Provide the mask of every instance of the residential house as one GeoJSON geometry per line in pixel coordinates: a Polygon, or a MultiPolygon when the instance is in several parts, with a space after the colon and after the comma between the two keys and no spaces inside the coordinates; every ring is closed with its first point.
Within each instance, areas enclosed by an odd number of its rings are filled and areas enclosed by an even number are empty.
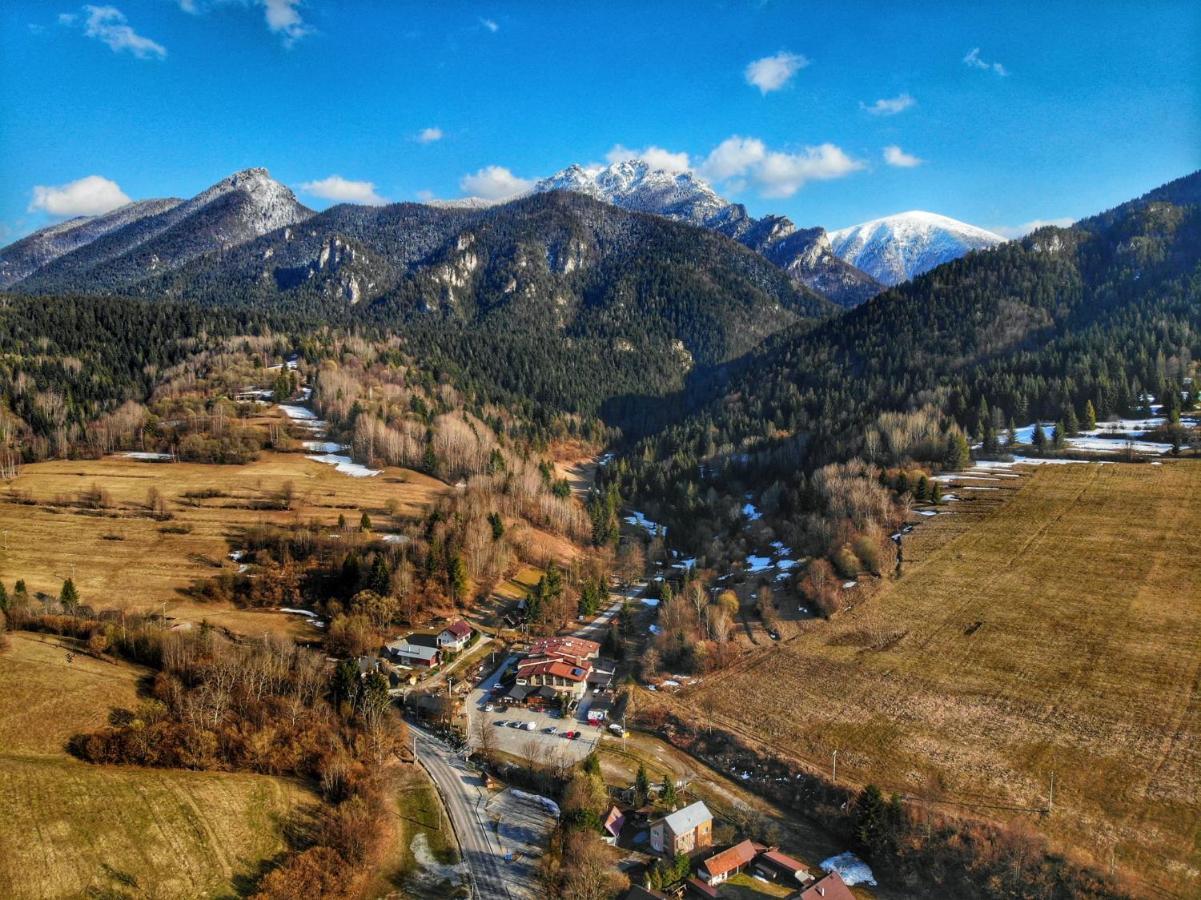
{"type": "Polygon", "coordinates": [[[409,666],[416,668],[433,668],[440,664],[440,651],[434,637],[427,635],[411,635],[405,638],[401,638],[388,643],[385,648],[388,653],[397,664],[409,666]]]}
{"type": "Polygon", "coordinates": [[[568,657],[587,660],[596,658],[600,651],[600,644],[594,641],[569,636],[567,637],[549,637],[537,638],[531,642],[528,655],[532,657],[549,656],[568,657]]]}
{"type": "Polygon", "coordinates": [[[462,620],[456,620],[449,625],[438,635],[437,642],[440,649],[458,652],[465,647],[474,633],[472,627],[462,620]]]}
{"type": "Polygon", "coordinates": [[[613,806],[606,815],[602,822],[603,839],[610,845],[615,845],[620,836],[623,827],[625,822],[625,817],[617,806],[613,806]]]}
{"type": "Polygon", "coordinates": [[[792,857],[773,848],[765,850],[755,861],[754,866],[756,873],[769,880],[782,882],[790,885],[794,883],[801,884],[810,881],[810,875],[804,864],[792,857]]]}
{"type": "Polygon", "coordinates": [[[731,876],[741,871],[753,862],[763,848],[750,840],[745,840],[704,860],[698,868],[698,876],[711,886],[715,886],[725,881],[731,876]]]}
{"type": "Polygon", "coordinates": [[[712,815],[703,802],[698,801],[652,823],[650,840],[652,848],[657,852],[671,858],[681,853],[689,854],[695,851],[712,845],[712,815]]]}
{"type": "Polygon", "coordinates": [[[835,870],[816,881],[803,890],[799,896],[798,900],[854,900],[853,894],[841,877],[835,870]]]}

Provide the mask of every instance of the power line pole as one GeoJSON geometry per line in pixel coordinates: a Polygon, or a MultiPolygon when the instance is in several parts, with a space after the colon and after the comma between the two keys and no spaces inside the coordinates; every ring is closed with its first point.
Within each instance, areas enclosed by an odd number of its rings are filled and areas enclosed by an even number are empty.
{"type": "Polygon", "coordinates": [[[1048,815],[1053,811],[1054,792],[1055,780],[1055,774],[1053,771],[1050,776],[1050,785],[1048,805],[1047,809],[1048,815]]]}
{"type": "Polygon", "coordinates": [[[837,757],[839,752],[836,748],[833,752],[833,760],[832,783],[836,784],[837,780],[837,757]]]}

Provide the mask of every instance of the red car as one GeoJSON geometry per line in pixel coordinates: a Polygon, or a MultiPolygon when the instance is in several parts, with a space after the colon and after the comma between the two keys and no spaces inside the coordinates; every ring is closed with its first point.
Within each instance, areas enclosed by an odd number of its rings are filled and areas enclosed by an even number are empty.
{"type": "Polygon", "coordinates": [[[573,740],[576,738],[578,733],[574,731],[566,731],[562,734],[566,739],[573,740]]]}

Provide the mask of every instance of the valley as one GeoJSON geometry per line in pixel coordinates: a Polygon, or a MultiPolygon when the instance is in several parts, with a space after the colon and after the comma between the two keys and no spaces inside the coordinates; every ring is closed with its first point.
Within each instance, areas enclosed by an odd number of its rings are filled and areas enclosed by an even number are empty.
{"type": "MultiPolygon", "coordinates": [[[[923,209],[885,216],[890,190],[839,213],[863,224],[830,230],[740,199],[751,189],[766,203],[872,166],[830,142],[774,150],[758,138],[734,134],[704,156],[620,146],[534,179],[491,164],[461,178],[457,200],[412,186],[400,200],[337,175],[289,186],[255,165],[186,196],[132,201],[103,178],[38,190],[36,206],[100,186],[110,199],[0,247],[0,896],[20,898],[238,896],[261,900],[527,896],[584,900],[783,897],[1106,900],[1201,893],[1201,172],[1105,197],[1116,206],[1087,216],[984,228],[923,209]]],[[[810,60],[783,51],[744,70],[766,108],[775,78],[799,76],[810,60]]],[[[908,92],[856,107],[882,134],[916,102],[908,92]]],[[[893,144],[878,149],[887,169],[912,170],[934,162],[893,144]]],[[[123,13],[90,8],[88,30],[121,41],[123,13]]],[[[404,148],[433,150],[453,132],[428,126],[404,148]]],[[[975,50],[960,74],[1010,77],[975,50]]],[[[309,4],[267,4],[268,16],[301,16],[309,4]]]]}

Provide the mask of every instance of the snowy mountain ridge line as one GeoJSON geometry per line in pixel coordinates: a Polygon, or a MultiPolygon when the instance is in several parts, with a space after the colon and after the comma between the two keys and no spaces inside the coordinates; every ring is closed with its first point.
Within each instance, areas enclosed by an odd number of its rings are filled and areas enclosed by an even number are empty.
{"type": "Polygon", "coordinates": [[[833,252],[844,260],[868,273],[881,282],[891,286],[913,278],[941,264],[961,257],[974,250],[988,249],[1004,242],[1005,238],[987,230],[932,212],[915,210],[884,217],[832,232],[829,236],[833,252]]]}

